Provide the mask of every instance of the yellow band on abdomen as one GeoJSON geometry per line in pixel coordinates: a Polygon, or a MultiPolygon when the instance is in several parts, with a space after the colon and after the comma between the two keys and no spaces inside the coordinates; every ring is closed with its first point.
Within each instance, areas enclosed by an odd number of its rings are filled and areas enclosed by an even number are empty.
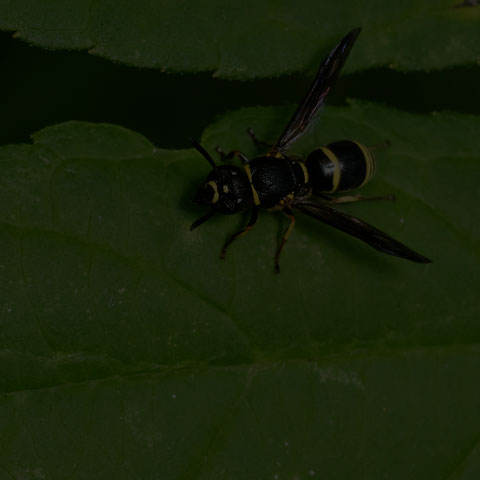
{"type": "Polygon", "coordinates": [[[366,183],[372,178],[375,172],[375,159],[371,150],[367,147],[358,142],[354,141],[355,144],[359,147],[362,152],[365,161],[366,171],[365,178],[359,187],[363,186],[366,183]]]}
{"type": "Polygon", "coordinates": [[[327,147],[321,147],[322,152],[326,155],[328,159],[332,162],[334,170],[333,173],[332,185],[332,189],[326,193],[334,193],[338,189],[340,182],[341,174],[340,169],[340,165],[337,158],[333,152],[327,147]]]}
{"type": "Polygon", "coordinates": [[[305,165],[302,161],[297,162],[299,163],[303,171],[304,175],[304,180],[305,184],[308,184],[309,180],[309,174],[307,169],[305,165]]]}

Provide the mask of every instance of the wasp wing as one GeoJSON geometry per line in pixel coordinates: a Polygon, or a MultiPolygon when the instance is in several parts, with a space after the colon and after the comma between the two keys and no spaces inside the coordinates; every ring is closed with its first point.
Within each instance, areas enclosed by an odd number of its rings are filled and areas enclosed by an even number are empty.
{"type": "Polygon", "coordinates": [[[356,237],[365,242],[375,249],[387,254],[399,257],[420,263],[431,263],[431,260],[414,251],[385,233],[373,226],[357,218],[336,210],[325,204],[306,200],[300,200],[292,204],[295,208],[308,215],[352,236],[356,237]]]}
{"type": "Polygon", "coordinates": [[[324,61],[319,69],[312,86],[302,101],[275,145],[272,150],[281,152],[287,150],[291,144],[297,140],[303,133],[315,115],[320,106],[324,103],[326,97],[337,78],[362,28],[357,28],[348,33],[331,52],[324,61]]]}

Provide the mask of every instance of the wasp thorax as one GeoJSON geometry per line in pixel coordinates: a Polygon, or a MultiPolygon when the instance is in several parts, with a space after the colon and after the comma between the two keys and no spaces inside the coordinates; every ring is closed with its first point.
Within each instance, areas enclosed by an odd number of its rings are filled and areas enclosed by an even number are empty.
{"type": "Polygon", "coordinates": [[[220,197],[219,196],[218,187],[216,181],[209,181],[201,186],[193,198],[196,203],[209,205],[217,203],[220,197]]]}

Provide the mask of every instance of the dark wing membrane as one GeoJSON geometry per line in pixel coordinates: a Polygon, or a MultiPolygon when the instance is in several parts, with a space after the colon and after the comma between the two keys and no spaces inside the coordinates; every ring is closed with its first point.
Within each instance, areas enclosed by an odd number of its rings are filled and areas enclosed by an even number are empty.
{"type": "Polygon", "coordinates": [[[320,106],[324,103],[326,97],[337,78],[362,28],[357,28],[348,33],[331,52],[324,61],[319,69],[313,84],[299,106],[274,147],[273,151],[285,151],[295,141],[301,136],[315,115],[320,106]]]}
{"type": "Polygon", "coordinates": [[[292,205],[302,212],[335,228],[360,239],[381,252],[420,263],[431,263],[431,260],[417,253],[380,230],[369,224],[361,220],[334,209],[324,204],[319,203],[306,200],[299,200],[292,205]]]}

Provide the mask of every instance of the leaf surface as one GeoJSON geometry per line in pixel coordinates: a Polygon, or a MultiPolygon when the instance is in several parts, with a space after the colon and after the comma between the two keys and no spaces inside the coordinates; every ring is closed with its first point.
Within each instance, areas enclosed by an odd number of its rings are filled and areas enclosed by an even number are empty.
{"type": "Polygon", "coordinates": [[[192,2],[173,0],[153,1],[97,0],[52,1],[32,0],[0,0],[0,29],[12,31],[24,41],[48,48],[81,49],[114,61],[135,66],[185,72],[212,71],[215,75],[226,78],[250,79],[316,69],[323,58],[350,29],[360,26],[365,29],[345,69],[352,71],[382,65],[401,70],[427,70],[480,62],[478,46],[480,42],[480,8],[456,8],[456,0],[443,0],[435,2],[413,0],[386,3],[375,0],[346,0],[340,3],[312,0],[302,2],[265,0],[261,1],[223,2],[216,0],[203,0],[192,2]]]}
{"type": "MultiPolygon", "coordinates": [[[[315,127],[295,145],[294,153],[305,154],[313,147],[341,138],[354,138],[370,146],[390,139],[392,147],[377,152],[377,177],[361,191],[366,194],[395,193],[398,202],[365,202],[344,208],[433,259],[431,265],[419,265],[381,254],[358,241],[300,214],[282,258],[282,274],[273,275],[273,254],[284,224],[281,216],[262,212],[258,226],[232,246],[224,262],[217,258],[226,235],[242,226],[242,216],[215,218],[191,233],[190,223],[204,212],[188,200],[207,174],[208,165],[195,150],[169,151],[157,149],[137,133],[116,126],[71,122],[51,127],[34,134],[32,145],[14,145],[0,148],[0,271],[4,280],[0,295],[0,420],[3,444],[0,454],[0,478],[160,478],[165,479],[354,478],[358,476],[375,479],[476,478],[480,469],[479,450],[480,418],[478,376],[480,366],[478,281],[480,234],[475,208],[480,198],[478,138],[480,127],[479,117],[456,115],[417,116],[369,104],[353,103],[347,108],[326,108],[315,127]]],[[[202,142],[211,152],[217,144],[255,155],[245,131],[251,125],[263,139],[276,139],[293,108],[245,108],[222,118],[205,132],[202,142]]]]}

